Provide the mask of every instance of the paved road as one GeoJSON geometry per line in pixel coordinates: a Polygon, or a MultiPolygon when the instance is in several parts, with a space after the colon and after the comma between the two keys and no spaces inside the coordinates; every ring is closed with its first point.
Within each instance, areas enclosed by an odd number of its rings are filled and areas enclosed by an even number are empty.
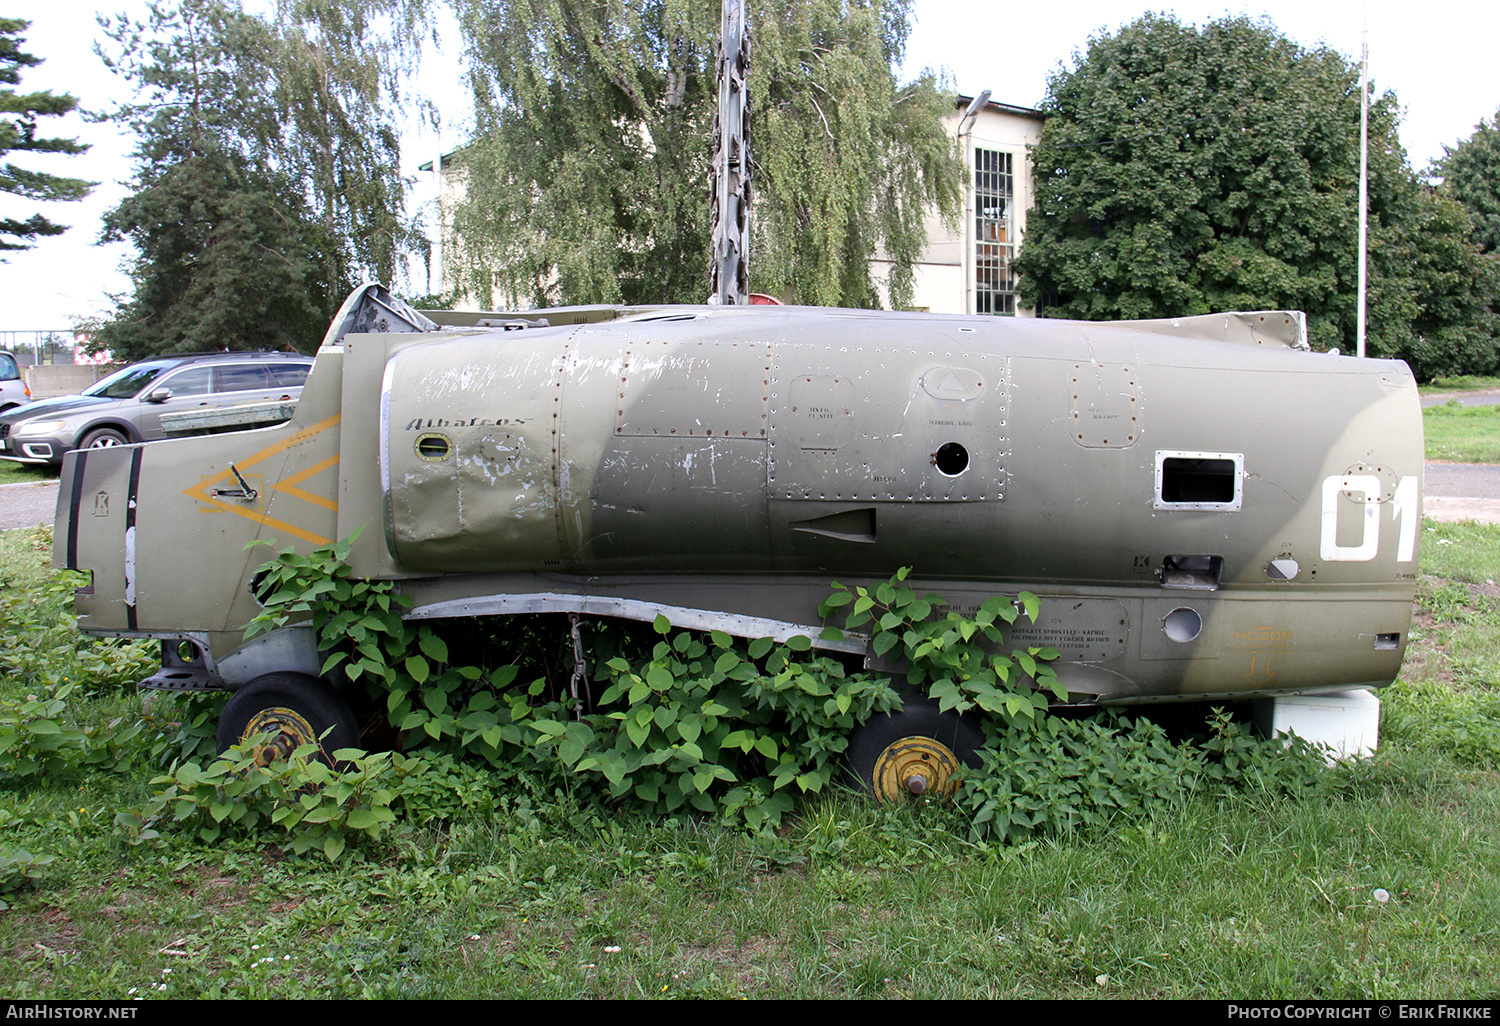
{"type": "MultiPolygon", "coordinates": [[[[1500,523],[1500,465],[1441,463],[1428,462],[1425,471],[1424,515],[1442,521],[1453,522],[1472,519],[1485,523],[1500,523]]],[[[51,525],[54,518],[58,486],[55,482],[0,485],[0,530],[35,527],[39,524],[51,525]]]]}
{"type": "Polygon", "coordinates": [[[1424,485],[1424,516],[1443,522],[1457,522],[1473,520],[1483,523],[1500,523],[1500,465],[1429,462],[1425,464],[1424,485]]]}
{"type": "Polygon", "coordinates": [[[54,519],[58,488],[57,481],[37,483],[24,483],[0,485],[0,530],[35,527],[41,524],[51,525],[54,519]]]}
{"type": "Polygon", "coordinates": [[[1424,492],[1429,496],[1454,497],[1469,497],[1500,500],[1500,465],[1484,464],[1466,464],[1443,462],[1428,462],[1425,466],[1424,492]]]}
{"type": "Polygon", "coordinates": [[[1445,404],[1452,399],[1457,399],[1461,406],[1479,406],[1494,405],[1500,402],[1500,390],[1482,390],[1469,392],[1434,394],[1422,396],[1421,403],[1424,408],[1445,404]]]}

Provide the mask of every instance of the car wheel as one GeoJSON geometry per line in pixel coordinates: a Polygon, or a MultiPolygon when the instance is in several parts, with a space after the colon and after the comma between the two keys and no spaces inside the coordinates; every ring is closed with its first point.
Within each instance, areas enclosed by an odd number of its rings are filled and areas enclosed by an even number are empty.
{"type": "Polygon", "coordinates": [[[234,745],[261,735],[252,753],[256,763],[263,766],[288,757],[303,744],[318,744],[320,759],[331,766],[333,762],[331,753],[358,745],[359,733],[357,722],[347,702],[330,685],[318,678],[293,672],[274,672],[256,678],[235,692],[227,703],[221,716],[216,736],[218,749],[221,754],[234,745]]]}
{"type": "Polygon", "coordinates": [[[80,443],[79,448],[84,449],[95,449],[113,447],[128,444],[128,439],[120,431],[109,428],[102,428],[85,434],[80,443]]]}
{"type": "Polygon", "coordinates": [[[980,764],[978,751],[984,744],[984,736],[972,719],[941,711],[936,701],[914,694],[905,698],[902,711],[872,717],[851,734],[845,760],[847,774],[854,788],[874,796],[880,803],[894,803],[920,797],[947,797],[955,791],[958,783],[952,778],[962,764],[977,768],[980,764]]]}

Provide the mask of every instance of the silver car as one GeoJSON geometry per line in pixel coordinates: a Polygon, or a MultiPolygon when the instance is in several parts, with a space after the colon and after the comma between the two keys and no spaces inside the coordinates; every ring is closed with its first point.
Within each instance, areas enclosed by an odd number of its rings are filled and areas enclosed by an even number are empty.
{"type": "Polygon", "coordinates": [[[105,377],[80,394],[40,400],[0,416],[0,458],[26,463],[60,464],[64,454],[73,449],[109,447],[164,437],[162,415],[196,409],[298,397],[313,360],[299,354],[256,352],[163,357],[132,364],[105,377]]]}
{"type": "Polygon", "coordinates": [[[30,390],[24,379],[21,369],[14,355],[8,351],[0,350],[0,413],[8,412],[31,401],[30,390]]]}

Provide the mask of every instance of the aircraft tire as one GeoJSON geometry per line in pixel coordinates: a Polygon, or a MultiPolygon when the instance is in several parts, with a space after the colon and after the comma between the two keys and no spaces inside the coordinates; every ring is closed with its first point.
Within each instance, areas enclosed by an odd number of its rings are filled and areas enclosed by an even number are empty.
{"type": "Polygon", "coordinates": [[[277,758],[286,758],[299,746],[310,743],[320,745],[319,759],[333,765],[332,753],[342,748],[357,747],[359,742],[358,723],[349,705],[337,691],[319,678],[292,672],[273,672],[256,678],[235,692],[226,704],[215,737],[220,754],[249,737],[269,732],[274,736],[254,748],[257,764],[265,765],[277,758]]]}
{"type": "Polygon", "coordinates": [[[972,717],[966,719],[953,712],[941,712],[936,702],[924,696],[906,696],[902,711],[874,716],[852,732],[845,756],[846,777],[851,786],[885,804],[919,797],[947,797],[957,787],[951,776],[962,764],[976,768],[980,765],[978,754],[985,738],[972,717]]]}

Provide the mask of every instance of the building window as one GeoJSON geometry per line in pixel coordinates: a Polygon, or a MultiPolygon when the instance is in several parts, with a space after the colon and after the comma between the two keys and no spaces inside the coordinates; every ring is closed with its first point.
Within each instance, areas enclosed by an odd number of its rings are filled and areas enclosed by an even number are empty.
{"type": "Polygon", "coordinates": [[[974,250],[974,279],[975,312],[981,314],[1015,316],[1015,278],[1012,269],[1015,245],[1012,212],[1014,189],[1012,154],[976,148],[974,174],[975,219],[974,250]]]}

